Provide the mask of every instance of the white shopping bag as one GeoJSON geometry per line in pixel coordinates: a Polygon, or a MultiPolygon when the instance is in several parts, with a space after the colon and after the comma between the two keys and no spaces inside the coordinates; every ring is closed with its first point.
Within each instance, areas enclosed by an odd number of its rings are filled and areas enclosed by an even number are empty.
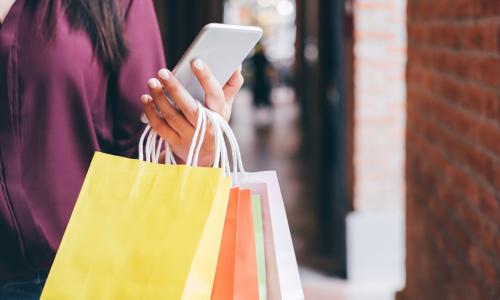
{"type": "Polygon", "coordinates": [[[270,300],[300,300],[304,299],[303,291],[299,275],[298,268],[283,200],[279,185],[278,179],[275,171],[262,171],[264,172],[244,173],[240,173],[238,177],[238,186],[251,189],[252,193],[260,195],[262,209],[264,236],[265,255],[267,279],[267,298],[270,300]]]}

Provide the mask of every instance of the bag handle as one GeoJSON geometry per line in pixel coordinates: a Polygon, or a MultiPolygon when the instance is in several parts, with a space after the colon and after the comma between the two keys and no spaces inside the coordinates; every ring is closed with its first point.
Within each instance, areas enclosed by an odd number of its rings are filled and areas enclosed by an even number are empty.
{"type": "MultiPolygon", "coordinates": [[[[215,150],[213,167],[219,167],[219,164],[228,176],[230,174],[226,157],[227,157],[227,150],[221,130],[213,115],[208,114],[210,111],[203,107],[201,103],[197,102],[198,108],[198,116],[195,131],[192,138],[190,147],[188,151],[188,156],[186,160],[186,165],[196,166],[198,163],[199,156],[206,133],[207,129],[207,119],[209,119],[214,128],[216,149],[215,150]]],[[[167,141],[160,137],[159,138],[157,133],[148,123],[140,138],[139,145],[139,160],[144,161],[158,163],[161,152],[162,145],[165,144],[165,164],[177,164],[174,157],[170,146],[167,141]]]]}
{"type": "MultiPolygon", "coordinates": [[[[220,133],[227,138],[231,149],[233,169],[229,174],[233,174],[234,179],[236,185],[238,181],[238,173],[240,172],[244,174],[246,172],[243,166],[242,158],[240,149],[235,135],[231,128],[225,119],[217,113],[209,110],[208,109],[207,113],[214,118],[214,122],[217,126],[216,127],[220,129],[220,133]]],[[[226,162],[229,166],[229,161],[226,155],[226,162]]],[[[225,147],[224,139],[222,139],[222,143],[225,147]]]]}
{"type": "Polygon", "coordinates": [[[198,106],[198,115],[196,128],[193,136],[186,161],[186,165],[195,166],[197,165],[199,155],[201,147],[203,143],[206,131],[206,113],[204,109],[199,102],[197,102],[198,106]]]}
{"type": "Polygon", "coordinates": [[[207,116],[210,121],[212,125],[216,140],[215,141],[216,148],[215,153],[215,158],[213,164],[214,168],[220,166],[224,170],[225,174],[229,176],[231,171],[230,170],[229,160],[228,157],[227,148],[224,140],[224,136],[220,125],[216,119],[216,114],[210,110],[206,109],[207,116]]]}
{"type": "MultiPolygon", "coordinates": [[[[149,121],[141,136],[139,142],[139,160],[144,161],[158,163],[161,152],[162,144],[165,144],[165,163],[172,164],[176,164],[170,145],[161,137],[158,140],[158,133],[150,126],[149,121]]],[[[205,111],[199,104],[198,109],[198,116],[195,131],[192,138],[190,147],[188,151],[188,156],[186,160],[186,165],[193,165],[197,163],[199,152],[201,145],[200,141],[202,142],[204,138],[206,130],[206,118],[205,111]]]]}

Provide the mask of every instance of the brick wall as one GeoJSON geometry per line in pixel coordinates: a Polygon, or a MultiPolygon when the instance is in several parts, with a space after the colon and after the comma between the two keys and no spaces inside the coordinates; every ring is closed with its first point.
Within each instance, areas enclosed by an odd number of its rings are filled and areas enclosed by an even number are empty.
{"type": "Polygon", "coordinates": [[[407,200],[406,204],[407,222],[407,236],[406,289],[397,297],[404,300],[423,299],[500,299],[500,79],[500,0],[408,0],[407,130],[406,167],[407,200]]]}
{"type": "Polygon", "coordinates": [[[405,113],[405,90],[404,77],[406,57],[406,31],[405,8],[406,0],[354,0],[355,54],[355,100],[354,107],[355,111],[354,124],[354,206],[357,210],[398,211],[403,211],[404,195],[404,135],[405,113]]]}

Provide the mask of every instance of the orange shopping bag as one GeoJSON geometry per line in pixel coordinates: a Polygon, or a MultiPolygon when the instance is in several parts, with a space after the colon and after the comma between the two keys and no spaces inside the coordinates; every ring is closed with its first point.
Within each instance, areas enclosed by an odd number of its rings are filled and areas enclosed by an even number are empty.
{"type": "Polygon", "coordinates": [[[234,188],[231,191],[223,234],[219,257],[211,299],[216,300],[234,299],[245,300],[255,300],[259,299],[259,292],[255,241],[254,232],[252,208],[251,191],[234,188]]]}
{"type": "Polygon", "coordinates": [[[230,192],[230,196],[224,226],[222,239],[219,254],[215,276],[211,299],[225,300],[226,299],[233,299],[234,275],[235,248],[236,240],[236,223],[238,208],[239,188],[233,188],[230,192]]]}
{"type": "Polygon", "coordinates": [[[238,202],[237,230],[236,234],[235,263],[234,290],[234,299],[249,300],[259,299],[259,292],[257,266],[253,219],[252,208],[251,191],[247,189],[245,190],[240,190],[238,202]]]}

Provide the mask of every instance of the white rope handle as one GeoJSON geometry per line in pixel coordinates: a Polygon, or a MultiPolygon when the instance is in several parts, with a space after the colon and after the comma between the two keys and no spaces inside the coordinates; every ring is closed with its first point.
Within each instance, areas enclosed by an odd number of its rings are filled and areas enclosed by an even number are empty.
{"type": "Polygon", "coordinates": [[[200,132],[203,121],[204,109],[198,101],[198,116],[195,131],[191,141],[191,143],[186,161],[186,165],[192,165],[193,163],[193,157],[196,146],[200,132]]]}
{"type": "Polygon", "coordinates": [[[218,132],[219,136],[220,135],[221,144],[222,148],[221,155],[221,168],[226,172],[224,173],[228,175],[226,176],[230,176],[231,174],[230,166],[229,162],[228,153],[226,145],[224,138],[224,136],[221,129],[219,127],[218,132]]]}
{"type": "Polygon", "coordinates": [[[147,140],[146,143],[146,161],[151,162],[153,162],[153,160],[155,156],[155,148],[157,137],[157,132],[153,130],[151,130],[147,140]]]}
{"type": "Polygon", "coordinates": [[[161,135],[158,142],[158,146],[157,144],[155,152],[154,161],[152,162],[158,163],[159,161],[160,156],[161,154],[161,150],[163,142],[163,138],[161,138],[161,135]]]}
{"type": "MultiPolygon", "coordinates": [[[[227,122],[217,113],[209,110],[204,107],[198,102],[198,115],[196,127],[191,142],[186,161],[186,165],[197,166],[199,157],[207,130],[208,121],[212,124],[213,128],[215,143],[214,160],[212,166],[216,168],[221,167],[226,175],[233,173],[237,181],[238,171],[245,172],[243,167],[240,150],[235,136],[227,122]],[[229,162],[228,151],[224,137],[225,136],[230,144],[233,165],[231,170],[231,166],[229,162]]],[[[144,161],[158,163],[160,156],[163,144],[165,144],[165,164],[176,164],[175,158],[167,141],[160,137],[156,131],[148,124],[141,136],[139,143],[139,160],[144,161]]]]}
{"type": "Polygon", "coordinates": [[[210,124],[212,124],[214,134],[215,144],[214,159],[212,165],[212,167],[220,167],[221,161],[222,163],[221,157],[222,153],[221,152],[223,147],[221,145],[221,140],[222,136],[220,132],[220,129],[218,129],[211,111],[207,110],[206,109],[206,113],[208,121],[210,121],[210,124]]]}
{"type": "Polygon", "coordinates": [[[151,125],[149,124],[148,123],[140,137],[138,148],[138,153],[139,159],[140,161],[144,161],[144,140],[146,136],[151,128],[151,125]]]}
{"type": "Polygon", "coordinates": [[[228,159],[227,150],[222,130],[215,116],[217,113],[207,109],[207,116],[212,124],[215,137],[215,156],[213,164],[213,167],[221,167],[224,171],[227,176],[231,175],[230,174],[230,168],[228,159]]]}
{"type": "MultiPolygon", "coordinates": [[[[176,164],[175,158],[172,152],[171,147],[166,140],[160,137],[158,139],[158,133],[148,123],[142,134],[139,143],[139,160],[144,161],[158,163],[159,161],[163,144],[165,144],[165,164],[176,164]]],[[[188,151],[188,156],[186,160],[186,165],[196,166],[198,164],[199,156],[207,130],[207,117],[206,113],[207,111],[198,101],[198,116],[195,131],[192,138],[190,147],[188,151]]],[[[221,135],[216,135],[216,143],[214,166],[218,166],[221,161],[221,148],[219,140],[221,139],[221,135]]]]}
{"type": "Polygon", "coordinates": [[[243,166],[242,158],[240,149],[235,135],[231,128],[227,122],[223,117],[216,113],[214,114],[216,121],[222,129],[222,130],[226,137],[230,145],[233,161],[233,169],[232,173],[235,180],[235,184],[239,183],[238,182],[238,172],[245,173],[246,172],[243,166]]]}
{"type": "Polygon", "coordinates": [[[206,111],[203,107],[199,106],[199,113],[203,114],[202,115],[202,118],[201,133],[196,146],[195,149],[193,161],[193,166],[197,166],[200,153],[202,146],[203,145],[206,132],[207,124],[207,120],[206,111]]]}

